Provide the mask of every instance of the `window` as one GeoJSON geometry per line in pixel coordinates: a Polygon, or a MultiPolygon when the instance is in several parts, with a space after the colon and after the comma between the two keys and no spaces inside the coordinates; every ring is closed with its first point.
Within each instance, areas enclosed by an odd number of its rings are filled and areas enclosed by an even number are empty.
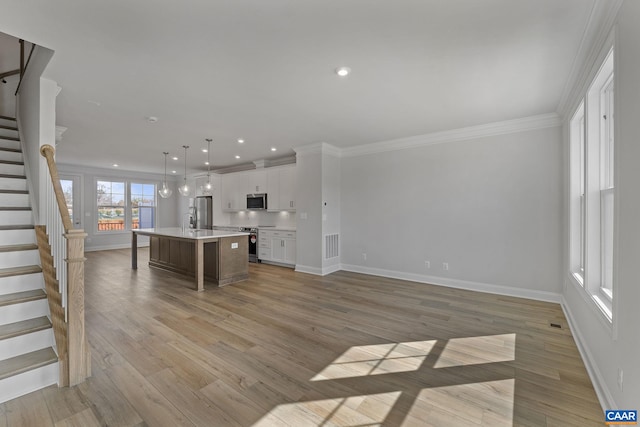
{"type": "Polygon", "coordinates": [[[72,224],[75,223],[74,217],[73,206],[73,184],[74,184],[73,180],[67,179],[60,179],[60,182],[62,190],[68,210],[69,214],[72,224]]]}
{"type": "Polygon", "coordinates": [[[156,184],[131,183],[131,202],[130,206],[131,206],[132,229],[147,228],[155,228],[155,214],[156,200],[155,196],[156,192],[156,184]]]}
{"type": "Polygon", "coordinates": [[[612,318],[612,301],[614,290],[615,225],[614,221],[615,179],[614,146],[614,85],[613,50],[611,50],[589,88],[584,101],[580,104],[570,122],[570,266],[572,275],[610,321],[612,318]]]}
{"type": "Polygon", "coordinates": [[[110,181],[97,181],[97,185],[96,189],[98,210],[97,215],[97,221],[98,231],[102,231],[125,230],[125,182],[119,181],[114,182],[110,181]]]}
{"type": "Polygon", "coordinates": [[[154,228],[156,212],[156,185],[152,183],[120,181],[96,180],[97,209],[97,232],[122,231],[141,228],[154,228]]]}

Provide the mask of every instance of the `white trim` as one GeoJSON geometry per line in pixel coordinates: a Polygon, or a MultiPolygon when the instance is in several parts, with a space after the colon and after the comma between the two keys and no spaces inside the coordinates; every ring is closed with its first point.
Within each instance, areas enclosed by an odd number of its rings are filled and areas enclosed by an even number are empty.
{"type": "Polygon", "coordinates": [[[569,113],[576,97],[581,92],[576,89],[582,87],[587,81],[587,72],[590,68],[588,65],[593,61],[599,50],[602,39],[606,39],[616,17],[623,0],[596,0],[593,6],[586,26],[581,39],[580,44],[573,62],[571,70],[566,81],[558,104],[557,111],[560,115],[565,116],[569,113]]]}
{"type": "Polygon", "coordinates": [[[345,148],[341,150],[342,157],[349,157],[393,151],[450,142],[467,140],[539,129],[561,126],[562,121],[559,115],[554,113],[540,115],[467,127],[398,139],[345,148]]]}
{"type": "Polygon", "coordinates": [[[610,334],[613,338],[613,319],[608,318],[606,313],[602,309],[594,299],[589,290],[579,283],[572,273],[570,273],[568,279],[568,280],[574,287],[576,291],[580,296],[587,307],[598,319],[601,324],[610,334]]]}
{"type": "Polygon", "coordinates": [[[618,408],[610,391],[607,386],[594,358],[588,348],[584,343],[586,342],[570,309],[567,300],[562,296],[561,306],[562,308],[577,346],[590,378],[599,401],[602,408],[618,408]]]}
{"type": "Polygon", "coordinates": [[[337,264],[326,267],[323,267],[322,270],[322,276],[327,275],[341,270],[341,266],[340,264],[337,264]]]}
{"type": "Polygon", "coordinates": [[[300,272],[310,274],[321,276],[323,275],[323,272],[321,268],[314,267],[301,265],[300,264],[296,264],[295,269],[296,272],[300,272]]]}
{"type": "Polygon", "coordinates": [[[434,276],[430,276],[405,272],[352,265],[341,264],[341,270],[373,275],[430,284],[452,288],[461,289],[530,299],[548,302],[560,303],[562,294],[530,289],[515,288],[499,285],[461,280],[434,276]]]}
{"type": "Polygon", "coordinates": [[[294,147],[293,148],[297,155],[304,155],[318,153],[332,155],[336,157],[341,157],[344,150],[324,142],[309,145],[294,147]]]}

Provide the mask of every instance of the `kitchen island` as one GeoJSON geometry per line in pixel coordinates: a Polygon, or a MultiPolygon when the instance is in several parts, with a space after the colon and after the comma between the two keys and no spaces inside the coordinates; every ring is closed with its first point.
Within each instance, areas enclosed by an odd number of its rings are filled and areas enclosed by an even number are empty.
{"type": "Polygon", "coordinates": [[[131,255],[132,269],[137,269],[137,235],[150,236],[149,266],[195,277],[195,290],[203,291],[205,278],[220,286],[248,279],[248,233],[236,231],[183,229],[176,227],[174,228],[156,228],[132,230],[132,240],[131,255]]]}

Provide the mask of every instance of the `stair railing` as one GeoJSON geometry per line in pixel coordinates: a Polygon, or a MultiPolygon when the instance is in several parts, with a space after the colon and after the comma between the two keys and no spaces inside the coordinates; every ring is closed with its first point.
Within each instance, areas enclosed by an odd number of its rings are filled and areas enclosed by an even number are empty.
{"type": "Polygon", "coordinates": [[[43,269],[47,288],[58,288],[61,306],[64,310],[64,323],[56,325],[54,314],[55,307],[52,311],[52,320],[61,367],[60,386],[72,386],[83,382],[90,374],[90,352],[85,331],[84,290],[84,240],[87,235],[82,229],[74,229],[62,189],[54,157],[55,149],[47,144],[40,147],[40,153],[46,160],[49,174],[45,174],[47,182],[46,187],[40,190],[45,192],[46,206],[41,210],[41,222],[44,221],[48,235],[48,245],[51,250],[51,257],[42,258],[43,269]],[[46,266],[48,260],[50,265],[46,266]]]}

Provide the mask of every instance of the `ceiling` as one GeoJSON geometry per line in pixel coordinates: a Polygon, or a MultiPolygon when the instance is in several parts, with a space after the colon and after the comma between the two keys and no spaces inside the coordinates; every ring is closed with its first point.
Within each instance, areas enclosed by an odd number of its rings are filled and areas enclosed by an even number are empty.
{"type": "Polygon", "coordinates": [[[68,128],[58,146],[58,162],[108,168],[115,162],[123,169],[150,172],[163,172],[163,150],[181,158],[169,165],[180,173],[184,170],[182,144],[191,145],[188,156],[189,172],[206,169],[205,138],[213,138],[212,161],[214,169],[257,160],[293,155],[292,147],[324,142],[342,148],[511,119],[556,112],[570,75],[596,0],[326,0],[320,1],[266,0],[112,0],[98,3],[79,0],[3,0],[0,30],[56,51],[44,75],[63,87],[57,99],[57,124],[68,128]],[[352,75],[340,79],[333,71],[340,66],[351,67],[352,75]],[[151,116],[159,118],[155,124],[146,119],[151,116]]]}

